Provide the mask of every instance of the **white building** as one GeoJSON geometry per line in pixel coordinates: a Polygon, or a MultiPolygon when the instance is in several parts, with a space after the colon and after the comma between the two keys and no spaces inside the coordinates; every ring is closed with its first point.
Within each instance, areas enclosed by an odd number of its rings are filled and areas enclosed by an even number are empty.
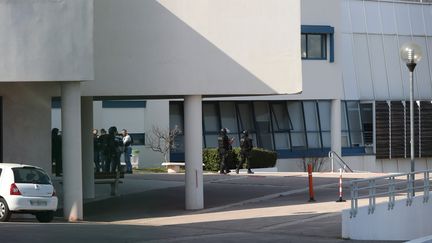
{"type": "MultiPolygon", "coordinates": [[[[93,100],[152,98],[184,98],[184,122],[186,169],[186,209],[199,209],[204,207],[203,197],[201,125],[202,97],[220,95],[264,95],[297,93],[301,91],[300,26],[300,1],[267,0],[241,1],[199,1],[169,0],[122,1],[60,0],[12,1],[0,0],[0,47],[2,54],[0,58],[0,74],[2,101],[3,133],[2,160],[24,162],[39,165],[50,171],[50,132],[52,127],[62,127],[64,209],[65,217],[71,221],[83,219],[82,203],[83,197],[94,197],[93,156],[92,136],[90,132],[93,126],[93,100]],[[55,118],[56,109],[50,117],[53,99],[61,99],[61,118],[55,118]],[[227,88],[230,83],[238,85],[227,88]]],[[[168,119],[169,113],[160,117],[168,119]]],[[[118,123],[127,127],[129,123],[118,123]]],[[[148,119],[151,123],[160,121],[148,119]]]]}
{"type": "MultiPolygon", "coordinates": [[[[416,151],[422,158],[417,160],[416,169],[428,168],[432,135],[429,121],[432,93],[431,46],[432,26],[430,22],[432,11],[429,1],[311,0],[241,0],[237,1],[135,0],[116,1],[112,0],[12,1],[0,0],[0,73],[2,105],[2,160],[30,162],[50,170],[50,131],[52,127],[61,127],[63,138],[64,217],[72,221],[82,219],[82,197],[94,197],[91,129],[115,125],[141,135],[148,132],[153,125],[163,127],[179,125],[184,129],[184,151],[176,151],[171,158],[186,160],[186,209],[204,208],[201,157],[202,146],[215,146],[215,133],[223,126],[238,134],[243,129],[250,130],[258,146],[278,150],[278,170],[298,170],[297,162],[303,158],[326,156],[329,150],[336,151],[354,169],[376,171],[409,171],[409,139],[406,120],[409,110],[403,105],[408,99],[408,71],[399,58],[399,46],[412,39],[423,47],[424,57],[416,69],[415,98],[419,100],[416,143],[416,151]],[[50,122],[52,99],[61,99],[62,112],[55,108],[50,122]]],[[[145,166],[159,163],[157,155],[149,155],[143,146],[140,158],[145,166]]]]}
{"type": "MultiPolygon", "coordinates": [[[[255,145],[277,151],[279,155],[277,166],[279,171],[294,171],[302,169],[302,161],[320,157],[325,158],[330,150],[336,151],[354,170],[381,172],[409,171],[409,93],[408,70],[399,57],[399,48],[404,42],[413,41],[422,46],[424,57],[415,70],[415,90],[416,110],[420,112],[420,122],[416,121],[415,140],[416,160],[416,170],[430,168],[432,130],[429,120],[431,107],[432,89],[431,71],[432,25],[427,20],[432,17],[432,6],[430,1],[401,1],[339,0],[323,1],[301,0],[302,68],[303,87],[301,94],[274,96],[242,97],[219,97],[231,94],[216,94],[217,98],[204,95],[203,112],[203,147],[215,147],[217,133],[221,127],[229,127],[235,137],[244,129],[249,129],[254,137],[255,145]]],[[[142,136],[149,133],[154,125],[165,128],[177,125],[183,126],[183,106],[180,100],[148,100],[143,108],[134,108],[135,104],[119,101],[94,101],[95,118],[94,127],[101,128],[113,124],[142,136]],[[111,102],[126,105],[127,109],[102,108],[102,102],[107,103],[111,102]]],[[[140,145],[140,167],[160,166],[161,156],[140,145]]],[[[171,160],[184,161],[184,152],[181,148],[171,154],[171,160]]],[[[234,81],[226,85],[229,90],[250,87],[234,81]]],[[[127,50],[111,50],[132,61],[136,56],[128,56],[127,50]]],[[[134,74],[131,78],[147,75],[134,74]]],[[[116,75],[103,72],[112,78],[116,75]]],[[[215,81],[211,84],[223,85],[215,81]]]]}

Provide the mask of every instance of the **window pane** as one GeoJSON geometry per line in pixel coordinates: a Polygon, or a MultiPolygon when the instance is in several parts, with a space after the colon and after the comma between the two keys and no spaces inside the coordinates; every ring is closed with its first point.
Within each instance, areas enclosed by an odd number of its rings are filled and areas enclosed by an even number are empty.
{"type": "Polygon", "coordinates": [[[331,148],[331,136],[330,132],[324,132],[323,130],[322,134],[323,146],[325,148],[331,148]]]}
{"type": "Polygon", "coordinates": [[[372,145],[373,143],[373,117],[372,104],[361,104],[361,116],[363,132],[363,136],[365,145],[372,145]]]}
{"type": "Polygon", "coordinates": [[[319,133],[317,132],[309,132],[307,133],[308,143],[308,147],[311,148],[321,148],[319,137],[319,133]]]}
{"type": "Polygon", "coordinates": [[[289,115],[291,119],[292,125],[293,126],[291,134],[292,144],[292,149],[303,149],[306,147],[306,143],[304,130],[303,115],[301,104],[301,102],[297,101],[293,101],[294,102],[287,102],[287,103],[289,115]]]}
{"type": "Polygon", "coordinates": [[[170,108],[169,106],[170,112],[170,128],[175,128],[173,127],[178,126],[182,131],[183,129],[183,108],[182,110],[183,103],[181,102],[170,102],[170,108]]]}
{"type": "Polygon", "coordinates": [[[303,103],[304,107],[304,111],[306,122],[306,130],[309,131],[315,131],[313,132],[319,131],[318,119],[317,114],[316,106],[316,102],[312,101],[304,101],[303,103]]]}
{"type": "Polygon", "coordinates": [[[203,103],[203,112],[204,122],[205,132],[216,132],[220,130],[219,118],[217,112],[217,103],[203,103]]]}
{"type": "MultiPolygon", "coordinates": [[[[183,102],[170,102],[170,127],[171,129],[177,126],[183,131],[184,131],[183,124],[183,102]]],[[[179,146],[174,150],[170,152],[177,152],[179,153],[184,152],[184,137],[183,133],[182,133],[175,138],[175,143],[179,146]]]]}
{"type": "Polygon", "coordinates": [[[288,149],[290,148],[289,141],[289,134],[287,133],[276,133],[274,134],[275,138],[275,145],[276,149],[288,149]]]}
{"type": "Polygon", "coordinates": [[[218,145],[218,135],[205,135],[206,143],[207,148],[213,147],[217,147],[218,145]]]}
{"type": "Polygon", "coordinates": [[[230,129],[231,133],[238,133],[237,122],[235,108],[235,103],[233,102],[221,102],[219,103],[221,115],[222,127],[225,127],[230,129]]]}
{"type": "Polygon", "coordinates": [[[240,123],[241,127],[239,128],[242,130],[256,131],[255,130],[253,123],[253,118],[251,112],[251,108],[249,103],[245,104],[244,103],[242,104],[238,104],[239,113],[240,123]]]}
{"type": "Polygon", "coordinates": [[[301,36],[301,54],[302,58],[306,58],[307,57],[306,46],[306,36],[307,35],[303,34],[301,36]]]}
{"type": "Polygon", "coordinates": [[[273,148],[272,136],[270,122],[270,116],[269,111],[268,102],[254,102],[255,116],[257,127],[258,125],[257,129],[259,140],[259,145],[264,148],[272,150],[273,148]]]}
{"type": "Polygon", "coordinates": [[[318,104],[319,108],[319,112],[321,125],[321,130],[324,131],[330,131],[331,129],[331,119],[330,121],[331,113],[331,105],[330,101],[319,101],[318,104]]]}
{"type": "Polygon", "coordinates": [[[352,146],[361,146],[363,145],[362,134],[362,127],[360,117],[360,112],[359,103],[357,102],[347,102],[348,115],[348,119],[350,127],[351,132],[350,130],[351,140],[352,146]]]}
{"type": "Polygon", "coordinates": [[[285,130],[289,130],[290,128],[290,123],[287,109],[285,105],[285,103],[274,103],[270,105],[272,105],[273,117],[273,129],[276,131],[285,130]]]}
{"type": "Polygon", "coordinates": [[[323,41],[322,35],[318,35],[308,34],[307,39],[307,46],[308,50],[307,51],[307,57],[310,58],[322,58],[324,57],[323,52],[323,45],[322,41],[323,41]]]}

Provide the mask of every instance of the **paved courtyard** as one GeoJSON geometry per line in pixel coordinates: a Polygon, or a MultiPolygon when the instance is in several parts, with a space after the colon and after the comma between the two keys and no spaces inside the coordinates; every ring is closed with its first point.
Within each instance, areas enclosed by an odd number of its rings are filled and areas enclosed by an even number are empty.
{"type": "MultiPolygon", "coordinates": [[[[338,173],[315,173],[314,178],[316,203],[308,203],[307,173],[257,173],[253,175],[242,174],[232,175],[204,174],[204,197],[205,209],[196,211],[184,211],[184,174],[137,174],[127,175],[119,189],[120,195],[116,197],[109,197],[110,190],[109,185],[96,185],[96,199],[86,201],[84,209],[85,220],[79,223],[67,223],[59,216],[51,224],[41,224],[31,217],[14,217],[12,222],[0,224],[1,242],[150,242],[297,242],[356,242],[340,238],[341,226],[341,210],[350,207],[349,201],[342,203],[335,202],[338,198],[338,173]]],[[[348,194],[347,182],[351,179],[378,176],[372,173],[360,174],[344,174],[344,191],[348,194]]]]}

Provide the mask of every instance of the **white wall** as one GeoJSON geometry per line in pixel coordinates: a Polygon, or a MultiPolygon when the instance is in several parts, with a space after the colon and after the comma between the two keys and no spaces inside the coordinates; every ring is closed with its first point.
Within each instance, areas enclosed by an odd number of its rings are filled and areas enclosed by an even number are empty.
{"type": "Polygon", "coordinates": [[[432,202],[429,198],[429,202],[423,203],[423,196],[418,196],[414,198],[411,206],[406,206],[406,199],[397,200],[393,210],[388,210],[388,203],[383,203],[377,204],[374,214],[368,214],[368,206],[359,207],[357,217],[350,218],[349,208],[342,211],[342,238],[347,238],[355,240],[410,240],[426,236],[432,234],[432,227],[430,227],[430,220],[432,216],[432,202]]]}
{"type": "Polygon", "coordinates": [[[0,0],[0,82],[43,81],[56,81],[89,80],[93,79],[93,0],[69,0],[55,1],[49,0],[27,1],[18,1],[0,0]]]}
{"type": "Polygon", "coordinates": [[[238,1],[222,0],[218,1],[206,0],[158,0],[96,0],[95,5],[95,81],[83,85],[83,95],[166,95],[164,96],[203,94],[259,94],[296,93],[301,91],[300,30],[300,0],[242,0],[238,1]]]}
{"type": "Polygon", "coordinates": [[[30,164],[40,166],[48,172],[51,172],[51,100],[51,96],[59,87],[55,84],[37,84],[22,83],[18,84],[0,84],[0,95],[3,99],[3,162],[10,162],[26,163],[30,164]]]}

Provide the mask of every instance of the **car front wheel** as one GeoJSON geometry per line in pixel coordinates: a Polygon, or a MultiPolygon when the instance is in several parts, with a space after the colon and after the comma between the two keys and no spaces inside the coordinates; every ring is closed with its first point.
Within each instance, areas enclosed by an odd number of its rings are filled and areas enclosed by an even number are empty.
{"type": "Polygon", "coordinates": [[[6,199],[0,198],[0,222],[5,222],[9,221],[9,220],[11,216],[11,212],[10,212],[7,204],[5,200],[6,199]]]}
{"type": "Polygon", "coordinates": [[[50,222],[52,221],[54,216],[54,212],[52,211],[48,211],[44,212],[41,212],[36,214],[36,217],[39,222],[50,222]]]}

